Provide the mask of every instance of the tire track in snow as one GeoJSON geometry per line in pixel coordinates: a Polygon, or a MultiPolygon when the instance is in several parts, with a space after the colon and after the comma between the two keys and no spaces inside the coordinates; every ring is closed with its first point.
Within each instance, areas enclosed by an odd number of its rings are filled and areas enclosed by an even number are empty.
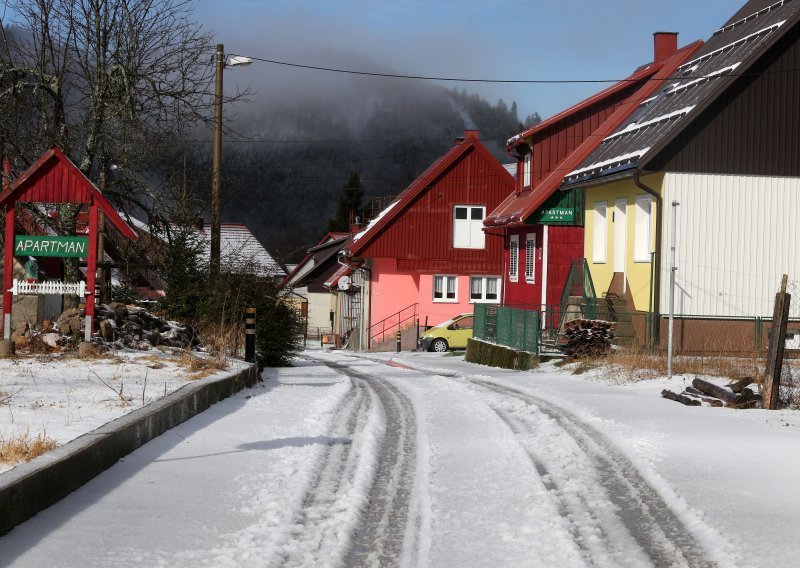
{"type": "MultiPolygon", "coordinates": [[[[368,495],[368,502],[360,513],[360,521],[354,529],[349,531],[350,541],[344,552],[344,565],[352,568],[400,566],[405,555],[416,558],[419,527],[414,517],[409,523],[411,498],[416,467],[416,419],[411,401],[395,386],[373,374],[356,371],[348,365],[322,359],[308,358],[319,362],[348,377],[355,391],[341,414],[349,417],[341,435],[355,439],[362,430],[369,414],[375,411],[375,406],[381,407],[385,416],[386,428],[378,453],[375,474],[368,495]],[[367,403],[355,403],[359,399],[367,403]]],[[[342,488],[352,488],[351,478],[360,456],[351,457],[351,448],[347,446],[328,450],[315,480],[306,497],[302,513],[297,522],[297,530],[303,533],[303,538],[319,538],[321,548],[324,539],[333,538],[331,532],[321,533],[313,525],[330,523],[325,517],[327,509],[334,505],[342,488]]],[[[311,566],[308,556],[287,559],[284,566],[311,566]]],[[[334,561],[331,557],[325,559],[327,565],[334,561]]]]}
{"type": "MultiPolygon", "coordinates": [[[[574,441],[590,461],[597,474],[597,479],[609,499],[618,510],[618,517],[654,567],[687,566],[693,568],[713,567],[717,564],[709,558],[694,536],[676,516],[654,488],[649,485],[631,461],[602,434],[567,411],[529,394],[488,381],[465,377],[468,382],[499,394],[523,401],[554,422],[574,441]]],[[[613,544],[609,553],[614,554],[613,544]]],[[[581,539],[577,542],[586,550],[581,543],[581,539]]]]}
{"type": "MultiPolygon", "coordinates": [[[[416,421],[412,403],[399,389],[388,382],[335,363],[327,363],[334,369],[365,381],[377,395],[384,409],[387,424],[385,437],[381,449],[377,474],[369,495],[369,506],[363,515],[361,524],[355,535],[354,542],[347,559],[347,567],[399,566],[402,561],[416,461],[416,421]]],[[[419,540],[411,535],[412,540],[419,540]]]]}
{"type": "Polygon", "coordinates": [[[347,549],[336,551],[336,542],[341,540],[342,527],[332,519],[331,513],[350,504],[349,495],[355,482],[360,455],[353,451],[355,439],[364,428],[375,403],[371,392],[363,381],[348,377],[351,388],[337,409],[332,423],[334,427],[330,433],[332,439],[345,441],[341,443],[333,443],[327,447],[303,501],[302,507],[295,521],[288,540],[283,546],[279,564],[286,567],[313,566],[330,560],[330,554],[342,557],[347,549]]]}

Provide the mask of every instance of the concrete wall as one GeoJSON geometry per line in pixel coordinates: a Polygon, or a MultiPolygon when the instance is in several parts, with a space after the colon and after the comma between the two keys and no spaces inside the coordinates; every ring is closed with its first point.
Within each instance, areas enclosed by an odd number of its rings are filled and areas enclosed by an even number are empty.
{"type": "Polygon", "coordinates": [[[0,475],[0,535],[7,533],[15,526],[58,501],[116,463],[118,460],[167,430],[180,424],[203,411],[213,404],[230,396],[247,386],[254,384],[257,378],[256,367],[247,365],[244,369],[218,379],[208,379],[190,383],[165,397],[82,436],[50,452],[0,475]]]}

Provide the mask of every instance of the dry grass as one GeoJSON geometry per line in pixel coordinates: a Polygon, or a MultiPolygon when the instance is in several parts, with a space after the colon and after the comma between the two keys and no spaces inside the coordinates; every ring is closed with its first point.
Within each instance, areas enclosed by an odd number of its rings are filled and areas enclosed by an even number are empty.
{"type": "Polygon", "coordinates": [[[198,330],[200,335],[203,339],[203,343],[206,349],[220,357],[238,357],[244,344],[244,326],[240,324],[236,325],[231,324],[223,326],[206,326],[198,330]]]}
{"type": "MultiPolygon", "coordinates": [[[[763,361],[754,357],[749,358],[716,356],[676,356],[673,361],[673,373],[726,377],[733,381],[747,376],[754,377],[759,377],[764,366],[763,361]]],[[[631,382],[650,379],[666,375],[668,363],[666,354],[646,352],[641,350],[629,349],[614,351],[602,360],[608,369],[608,378],[618,382],[631,382]]]]}
{"type": "Polygon", "coordinates": [[[55,448],[57,444],[55,440],[47,436],[46,432],[42,432],[34,438],[31,437],[29,431],[7,438],[0,433],[0,462],[13,463],[24,461],[29,461],[55,448]]]}
{"type": "Polygon", "coordinates": [[[176,362],[181,366],[188,369],[191,374],[190,379],[195,380],[207,377],[220,371],[226,370],[228,366],[227,358],[219,356],[213,357],[198,357],[187,350],[176,362]]]}

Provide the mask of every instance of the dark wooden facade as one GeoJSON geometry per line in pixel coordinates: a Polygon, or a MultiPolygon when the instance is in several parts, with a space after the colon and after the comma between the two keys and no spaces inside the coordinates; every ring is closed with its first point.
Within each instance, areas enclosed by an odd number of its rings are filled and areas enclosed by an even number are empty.
{"type": "Polygon", "coordinates": [[[800,71],[800,24],[796,24],[745,73],[669,143],[659,155],[645,165],[645,170],[656,171],[758,175],[800,176],[800,71]]]}

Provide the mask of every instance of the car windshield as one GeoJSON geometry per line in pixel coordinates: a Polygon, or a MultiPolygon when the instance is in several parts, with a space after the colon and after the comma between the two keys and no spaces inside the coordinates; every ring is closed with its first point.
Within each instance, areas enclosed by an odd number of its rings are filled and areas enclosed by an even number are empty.
{"type": "Polygon", "coordinates": [[[459,319],[470,314],[461,314],[438,324],[433,327],[446,327],[450,325],[459,319]]]}

